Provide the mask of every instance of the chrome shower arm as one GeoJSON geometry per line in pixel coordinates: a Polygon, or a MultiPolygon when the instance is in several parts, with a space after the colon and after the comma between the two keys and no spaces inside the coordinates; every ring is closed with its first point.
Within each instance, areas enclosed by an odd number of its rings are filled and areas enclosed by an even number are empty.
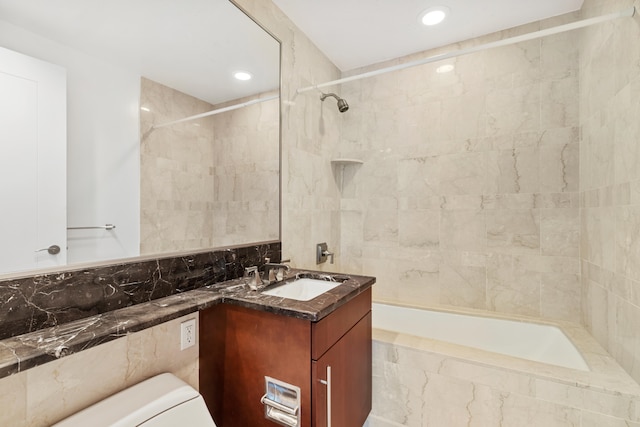
{"type": "Polygon", "coordinates": [[[331,96],[335,98],[335,99],[339,101],[342,98],[338,97],[335,93],[322,93],[320,100],[323,101],[328,97],[331,96]]]}

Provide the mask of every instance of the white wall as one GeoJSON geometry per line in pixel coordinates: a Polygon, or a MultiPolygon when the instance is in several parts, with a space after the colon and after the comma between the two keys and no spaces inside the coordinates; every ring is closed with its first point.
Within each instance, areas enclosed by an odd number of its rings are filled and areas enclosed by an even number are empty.
{"type": "Polygon", "coordinates": [[[95,230],[68,232],[68,262],[73,263],[135,256],[139,254],[139,108],[140,77],[138,73],[124,69],[68,47],[50,41],[14,25],[0,21],[0,45],[19,52],[67,68],[68,165],[67,189],[68,227],[102,225],[112,222],[117,227],[114,231],[95,230]]]}

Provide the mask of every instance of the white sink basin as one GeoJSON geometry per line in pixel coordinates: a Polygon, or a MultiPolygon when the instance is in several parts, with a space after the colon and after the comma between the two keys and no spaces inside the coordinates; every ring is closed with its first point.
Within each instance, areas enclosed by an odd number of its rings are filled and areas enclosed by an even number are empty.
{"type": "Polygon", "coordinates": [[[301,301],[308,301],[340,285],[342,282],[336,282],[312,279],[308,278],[302,278],[263,292],[261,294],[280,297],[301,301]]]}

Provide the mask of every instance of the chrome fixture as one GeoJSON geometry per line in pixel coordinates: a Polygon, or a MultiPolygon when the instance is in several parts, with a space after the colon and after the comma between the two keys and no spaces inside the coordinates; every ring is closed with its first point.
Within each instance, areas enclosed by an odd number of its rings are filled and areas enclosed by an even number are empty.
{"type": "Polygon", "coordinates": [[[324,101],[327,97],[331,96],[335,98],[337,101],[337,105],[339,112],[343,113],[347,111],[349,107],[348,103],[344,99],[337,96],[336,94],[332,93],[322,93],[321,98],[320,96],[321,101],[324,101]]]}
{"type": "Polygon", "coordinates": [[[67,230],[73,230],[92,229],[99,229],[112,230],[116,228],[117,227],[113,224],[106,224],[102,226],[91,226],[71,227],[67,227],[67,230]]]}
{"type": "Polygon", "coordinates": [[[266,376],[265,377],[265,393],[260,401],[264,406],[264,410],[265,418],[270,420],[278,424],[289,427],[299,427],[301,424],[301,391],[300,387],[266,376]]]}
{"type": "Polygon", "coordinates": [[[264,264],[264,281],[269,284],[281,281],[285,278],[286,274],[290,269],[290,267],[283,263],[272,263],[268,262],[264,264]]]}
{"type": "Polygon", "coordinates": [[[330,257],[330,264],[334,264],[334,253],[328,251],[328,247],[326,242],[315,245],[317,246],[316,247],[316,264],[320,264],[326,262],[327,258],[330,257]]]}
{"type": "Polygon", "coordinates": [[[49,254],[54,255],[58,254],[61,250],[60,246],[56,245],[52,245],[47,248],[40,249],[35,251],[36,252],[40,252],[47,251],[49,254]]]}
{"type": "Polygon", "coordinates": [[[245,280],[248,285],[252,290],[257,291],[261,287],[263,287],[263,283],[260,277],[259,271],[257,266],[253,266],[251,267],[246,267],[244,275],[245,280]]]}

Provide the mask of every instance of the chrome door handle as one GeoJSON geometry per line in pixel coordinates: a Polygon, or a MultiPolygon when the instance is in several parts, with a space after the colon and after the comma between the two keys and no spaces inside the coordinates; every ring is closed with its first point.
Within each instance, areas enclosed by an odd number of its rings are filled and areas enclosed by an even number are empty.
{"type": "Polygon", "coordinates": [[[34,252],[38,252],[47,251],[49,254],[54,255],[60,253],[61,249],[58,245],[52,245],[47,248],[39,249],[41,250],[37,250],[34,252]]]}

